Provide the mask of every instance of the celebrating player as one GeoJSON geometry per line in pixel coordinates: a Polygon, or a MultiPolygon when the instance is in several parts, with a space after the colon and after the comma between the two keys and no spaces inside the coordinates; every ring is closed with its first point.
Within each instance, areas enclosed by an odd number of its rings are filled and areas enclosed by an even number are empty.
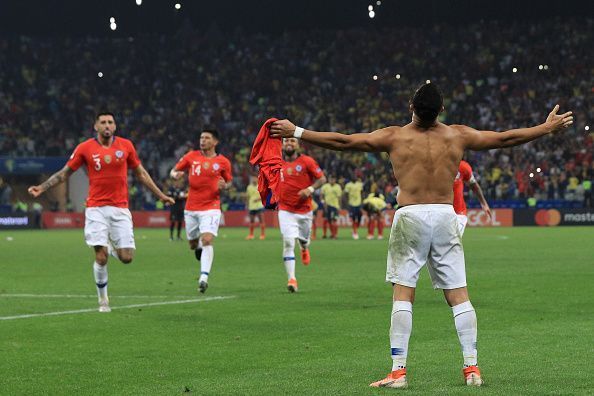
{"type": "Polygon", "coordinates": [[[340,207],[340,203],[342,196],[342,189],[340,185],[336,183],[336,177],[332,175],[328,179],[328,183],[324,184],[321,189],[321,194],[324,205],[324,216],[325,220],[323,232],[323,238],[327,238],[326,229],[326,221],[329,226],[332,240],[337,238],[338,227],[337,223],[340,207]]]}
{"type": "Polygon", "coordinates": [[[175,199],[175,204],[170,206],[170,241],[173,241],[174,228],[178,229],[177,230],[177,240],[181,240],[181,230],[183,222],[184,213],[184,209],[186,201],[186,197],[187,193],[182,179],[173,181],[169,188],[168,193],[171,196],[175,199]]]}
{"type": "Polygon", "coordinates": [[[346,134],[305,130],[286,120],[276,121],[271,128],[271,137],[294,137],[330,149],[388,153],[399,185],[398,200],[399,207],[395,214],[390,237],[386,280],[394,285],[393,305],[390,334],[391,353],[393,362],[392,371],[387,377],[369,385],[373,387],[403,388],[407,386],[406,369],[408,343],[412,328],[412,308],[417,280],[421,269],[427,261],[433,286],[444,291],[445,299],[451,307],[462,351],[464,363],[463,374],[467,385],[480,386],[483,382],[477,364],[477,328],[476,315],[467,293],[464,256],[455,213],[453,209],[453,183],[465,150],[483,150],[516,146],[564,129],[574,122],[570,112],[558,116],[559,105],[555,107],[543,124],[530,128],[516,129],[503,132],[479,131],[463,125],[445,125],[437,120],[439,113],[444,110],[442,94],[435,84],[429,83],[421,86],[411,99],[412,122],[402,127],[392,126],[369,133],[346,134]]]}
{"type": "Polygon", "coordinates": [[[256,223],[256,217],[260,224],[260,240],[265,240],[265,230],[264,209],[258,189],[257,177],[253,176],[250,176],[250,183],[247,187],[246,194],[247,207],[249,211],[249,235],[245,238],[248,240],[254,239],[254,231],[256,223]]]}
{"type": "Polygon", "coordinates": [[[359,239],[358,230],[361,220],[362,214],[361,210],[362,200],[362,195],[363,185],[361,177],[357,177],[356,181],[352,181],[348,182],[345,186],[344,191],[347,195],[348,199],[349,211],[349,215],[351,219],[352,225],[352,235],[353,239],[359,239]]]}
{"type": "Polygon", "coordinates": [[[285,138],[283,142],[284,161],[281,170],[281,177],[279,185],[279,224],[283,240],[283,259],[288,278],[287,289],[291,292],[296,292],[298,288],[295,272],[295,238],[299,241],[301,252],[301,257],[303,265],[309,265],[310,261],[309,245],[312,220],[312,193],[326,182],[326,178],[316,161],[312,158],[306,155],[298,153],[299,143],[296,138],[285,138]]]}
{"type": "Polygon", "coordinates": [[[220,202],[220,190],[226,190],[231,186],[232,174],[230,161],[225,157],[216,153],[215,149],[220,140],[217,130],[203,130],[200,136],[200,150],[191,151],[182,157],[169,174],[175,179],[181,178],[184,172],[188,172],[189,190],[184,216],[186,227],[186,235],[189,243],[190,249],[194,251],[196,259],[201,263],[201,270],[198,282],[198,290],[204,294],[208,286],[208,281],[214,257],[213,241],[218,234],[218,230],[221,217],[220,202]]]}
{"type": "Polygon", "coordinates": [[[458,171],[454,183],[454,192],[453,207],[458,219],[458,228],[461,235],[463,236],[468,219],[467,218],[467,209],[463,194],[464,190],[464,184],[468,184],[476,195],[480,203],[483,210],[491,220],[491,210],[485,198],[482,190],[479,184],[476,180],[473,174],[472,168],[468,162],[461,160],[458,171]]]}
{"type": "Polygon", "coordinates": [[[89,192],[86,203],[84,232],[86,243],[94,248],[95,260],[93,267],[99,302],[99,312],[110,312],[107,288],[108,279],[107,264],[109,254],[116,255],[125,265],[133,260],[135,248],[132,219],[128,206],[128,168],[133,169],[136,178],[166,204],[174,204],[174,199],[166,195],[158,188],[142,165],[131,141],[124,138],[115,136],[116,124],[114,114],[107,112],[101,112],[96,117],[94,126],[97,136],[78,145],[65,166],[40,185],[29,187],[28,191],[33,197],[37,197],[52,187],[63,182],[82,165],[86,165],[89,179],[89,192]]]}

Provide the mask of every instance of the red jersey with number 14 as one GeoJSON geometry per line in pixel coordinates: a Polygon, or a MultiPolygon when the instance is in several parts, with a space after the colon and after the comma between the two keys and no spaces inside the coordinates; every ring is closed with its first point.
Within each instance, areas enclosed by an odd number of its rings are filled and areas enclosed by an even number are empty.
{"type": "Polygon", "coordinates": [[[456,214],[466,215],[467,211],[466,205],[464,199],[464,184],[469,182],[474,179],[472,169],[469,163],[462,160],[459,165],[459,169],[455,179],[453,188],[454,194],[454,199],[453,204],[454,210],[456,214]]]}
{"type": "Polygon", "coordinates": [[[230,182],[232,178],[231,163],[227,158],[221,155],[217,155],[213,157],[205,157],[201,151],[196,150],[188,153],[176,164],[175,169],[179,171],[187,171],[190,187],[185,209],[191,211],[202,211],[216,209],[220,209],[220,193],[218,185],[218,181],[222,178],[226,182],[230,182]]]}
{"type": "Polygon", "coordinates": [[[131,141],[121,137],[114,136],[112,144],[108,147],[102,146],[97,139],[93,138],[81,143],[75,149],[66,165],[75,172],[81,165],[86,164],[89,181],[89,191],[86,204],[87,207],[112,206],[123,208],[128,208],[128,168],[135,169],[141,164],[136,151],[131,141]]]}
{"type": "Polygon", "coordinates": [[[299,196],[298,192],[312,185],[315,181],[324,175],[320,167],[314,159],[306,155],[299,155],[295,161],[289,162],[283,161],[279,186],[279,209],[295,213],[307,213],[312,210],[311,201],[311,197],[303,199],[299,196]]]}

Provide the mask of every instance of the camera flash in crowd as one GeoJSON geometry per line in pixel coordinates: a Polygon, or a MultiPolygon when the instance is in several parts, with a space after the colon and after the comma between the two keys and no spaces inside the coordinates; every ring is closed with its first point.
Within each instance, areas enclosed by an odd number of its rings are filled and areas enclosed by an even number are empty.
{"type": "Polygon", "coordinates": [[[369,18],[373,19],[375,17],[375,13],[372,9],[370,12],[369,10],[369,18]]]}
{"type": "Polygon", "coordinates": [[[176,3],[175,5],[175,9],[178,10],[182,9],[181,8],[181,4],[180,3],[176,3]]]}
{"type": "Polygon", "coordinates": [[[102,78],[103,77],[103,73],[102,72],[98,72],[98,74],[97,74],[99,78],[102,78]]]}
{"type": "Polygon", "coordinates": [[[533,178],[534,177],[534,173],[531,172],[529,175],[530,178],[533,178]]]}
{"type": "Polygon", "coordinates": [[[396,76],[396,79],[400,79],[401,77],[401,75],[400,74],[396,74],[395,78],[396,76]]]}
{"type": "Polygon", "coordinates": [[[515,66],[512,70],[513,73],[516,73],[518,70],[515,66]]]}
{"type": "Polygon", "coordinates": [[[142,0],[136,0],[136,5],[140,6],[141,4],[142,6],[142,0]]]}
{"type": "Polygon", "coordinates": [[[541,172],[541,168],[539,167],[535,170],[539,173],[541,172]]]}
{"type": "Polygon", "coordinates": [[[590,129],[589,125],[586,125],[585,128],[586,131],[589,131],[590,129]]]}
{"type": "Polygon", "coordinates": [[[368,11],[373,11],[373,5],[369,5],[368,7],[368,11]]]}
{"type": "Polygon", "coordinates": [[[377,80],[378,78],[378,76],[377,75],[373,75],[372,79],[373,77],[373,80],[377,80]]]}

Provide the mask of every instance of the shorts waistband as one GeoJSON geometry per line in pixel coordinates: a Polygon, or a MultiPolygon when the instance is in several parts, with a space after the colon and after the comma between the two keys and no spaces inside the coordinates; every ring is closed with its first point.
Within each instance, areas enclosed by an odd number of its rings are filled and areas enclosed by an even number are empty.
{"type": "Polygon", "coordinates": [[[453,205],[449,204],[413,204],[399,207],[398,206],[397,212],[425,212],[429,211],[434,212],[454,212],[453,205]]]}

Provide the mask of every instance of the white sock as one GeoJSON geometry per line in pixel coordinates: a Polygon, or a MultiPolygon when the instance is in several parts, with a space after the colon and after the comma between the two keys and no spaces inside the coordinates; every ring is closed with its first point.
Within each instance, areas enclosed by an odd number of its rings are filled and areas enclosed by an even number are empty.
{"type": "Polygon", "coordinates": [[[295,255],[294,251],[295,247],[295,240],[292,238],[283,238],[283,259],[285,267],[289,280],[295,278],[295,255]]]}
{"type": "Polygon", "coordinates": [[[93,271],[97,289],[98,296],[99,300],[103,299],[107,299],[107,288],[108,278],[107,265],[102,266],[95,262],[94,261],[93,267],[93,271]]]}
{"type": "Polygon", "coordinates": [[[398,370],[406,367],[406,363],[409,339],[412,331],[412,303],[407,301],[394,301],[391,319],[390,337],[391,355],[393,362],[392,371],[398,370]]]}
{"type": "Polygon", "coordinates": [[[214,249],[212,245],[202,246],[201,264],[201,268],[200,281],[208,281],[208,277],[211,270],[212,264],[214,257],[214,249]]]}
{"type": "Polygon", "coordinates": [[[465,302],[452,307],[455,324],[462,350],[465,367],[470,366],[477,365],[477,320],[475,311],[469,300],[465,302]]]}

